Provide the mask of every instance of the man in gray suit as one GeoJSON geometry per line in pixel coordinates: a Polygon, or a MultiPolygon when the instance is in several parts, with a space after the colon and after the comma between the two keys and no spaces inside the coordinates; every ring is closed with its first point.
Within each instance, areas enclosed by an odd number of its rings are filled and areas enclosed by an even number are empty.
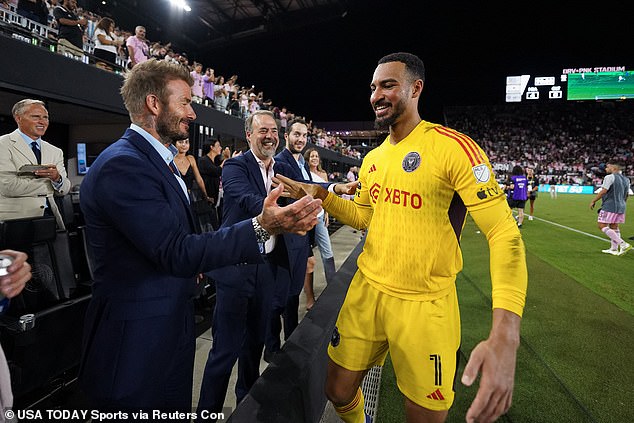
{"type": "Polygon", "coordinates": [[[42,100],[23,99],[13,106],[12,113],[18,127],[15,131],[0,137],[0,220],[7,220],[42,216],[47,213],[55,216],[59,229],[65,229],[61,214],[54,200],[53,196],[62,196],[68,193],[71,187],[71,181],[67,178],[62,150],[41,139],[49,126],[49,115],[42,100]],[[37,168],[25,169],[24,165],[43,165],[37,168]]]}

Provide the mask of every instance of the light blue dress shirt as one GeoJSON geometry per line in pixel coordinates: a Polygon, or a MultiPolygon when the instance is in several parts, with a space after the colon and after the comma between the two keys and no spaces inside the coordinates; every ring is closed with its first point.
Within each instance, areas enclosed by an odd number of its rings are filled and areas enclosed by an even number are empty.
{"type": "MultiPolygon", "coordinates": [[[[133,123],[130,126],[130,130],[131,129],[139,134],[150,143],[150,144],[158,153],[165,162],[167,167],[173,162],[174,158],[174,152],[165,146],[158,140],[149,133],[139,126],[133,123]]],[[[174,174],[174,176],[178,182],[182,189],[188,201],[190,201],[186,185],[183,179],[178,175],[174,174]]]]}

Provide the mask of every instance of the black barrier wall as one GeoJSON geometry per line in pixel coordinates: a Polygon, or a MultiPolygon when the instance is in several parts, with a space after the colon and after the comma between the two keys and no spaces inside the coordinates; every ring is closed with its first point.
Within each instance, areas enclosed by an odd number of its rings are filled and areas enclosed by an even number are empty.
{"type": "Polygon", "coordinates": [[[363,247],[362,241],[353,251],[338,271],[334,281],[327,286],[312,309],[304,318],[257,381],[249,393],[229,418],[228,423],[276,423],[280,422],[307,423],[319,422],[327,400],[324,393],[327,363],[327,350],[339,311],[342,305],[350,283],[357,269],[357,259],[363,247]]]}

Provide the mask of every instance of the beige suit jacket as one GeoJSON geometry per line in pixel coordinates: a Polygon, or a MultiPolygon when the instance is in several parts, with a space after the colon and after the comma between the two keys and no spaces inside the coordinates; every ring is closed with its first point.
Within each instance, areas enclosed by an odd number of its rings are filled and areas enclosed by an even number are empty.
{"type": "Polygon", "coordinates": [[[33,175],[18,175],[19,168],[26,164],[37,164],[37,159],[17,129],[13,132],[0,137],[0,220],[8,220],[22,218],[43,216],[46,204],[46,198],[49,197],[49,204],[60,229],[65,229],[60,212],[52,196],[62,196],[67,194],[71,187],[71,183],[67,176],[62,150],[45,141],[41,140],[41,158],[42,164],[54,164],[63,179],[62,188],[56,191],[49,178],[37,178],[33,175]]]}

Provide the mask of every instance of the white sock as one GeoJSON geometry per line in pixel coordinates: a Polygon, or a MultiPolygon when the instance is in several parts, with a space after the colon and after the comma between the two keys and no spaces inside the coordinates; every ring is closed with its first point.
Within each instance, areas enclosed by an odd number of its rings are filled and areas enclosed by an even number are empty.
{"type": "Polygon", "coordinates": [[[604,232],[611,240],[611,249],[616,249],[623,241],[619,235],[620,235],[620,230],[618,234],[616,230],[614,230],[606,226],[606,227],[602,228],[602,232],[604,232]]]}

